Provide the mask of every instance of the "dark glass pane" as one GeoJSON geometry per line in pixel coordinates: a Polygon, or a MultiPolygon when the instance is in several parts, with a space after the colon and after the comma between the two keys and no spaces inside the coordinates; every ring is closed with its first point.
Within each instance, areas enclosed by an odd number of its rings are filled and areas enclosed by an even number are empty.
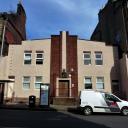
{"type": "Polygon", "coordinates": [[[96,60],[95,63],[96,61],[96,65],[103,65],[103,61],[101,60],[96,60]]]}
{"type": "Polygon", "coordinates": [[[43,59],[36,59],[36,64],[43,64],[43,59]]]}
{"type": "Polygon", "coordinates": [[[24,60],[24,64],[31,64],[31,60],[24,60]]]}
{"type": "Polygon", "coordinates": [[[98,54],[97,53],[96,58],[102,58],[100,54],[98,54]]]}
{"type": "Polygon", "coordinates": [[[91,64],[91,60],[84,60],[84,65],[88,65],[91,64]]]}
{"type": "Polygon", "coordinates": [[[92,84],[85,84],[85,89],[92,89],[92,84]]]}
{"type": "Polygon", "coordinates": [[[84,58],[90,58],[90,54],[84,54],[84,58]]]}
{"type": "Polygon", "coordinates": [[[43,58],[43,54],[37,54],[37,58],[43,58]]]}

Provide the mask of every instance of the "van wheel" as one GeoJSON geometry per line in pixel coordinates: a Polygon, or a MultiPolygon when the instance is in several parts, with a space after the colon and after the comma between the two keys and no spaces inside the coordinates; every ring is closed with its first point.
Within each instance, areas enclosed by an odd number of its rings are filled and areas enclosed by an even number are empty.
{"type": "Polygon", "coordinates": [[[92,108],[88,106],[89,107],[85,107],[84,110],[84,115],[91,115],[93,111],[92,112],[92,108]]]}
{"type": "Polygon", "coordinates": [[[122,107],[121,113],[122,115],[127,116],[128,114],[128,107],[124,107],[123,109],[122,107]]]}

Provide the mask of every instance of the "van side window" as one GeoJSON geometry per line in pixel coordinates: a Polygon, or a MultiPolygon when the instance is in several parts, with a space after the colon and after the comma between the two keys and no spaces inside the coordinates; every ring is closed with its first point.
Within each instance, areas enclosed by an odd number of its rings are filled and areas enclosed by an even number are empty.
{"type": "Polygon", "coordinates": [[[110,101],[119,102],[121,101],[116,97],[112,95],[108,94],[105,94],[105,99],[110,101]]]}

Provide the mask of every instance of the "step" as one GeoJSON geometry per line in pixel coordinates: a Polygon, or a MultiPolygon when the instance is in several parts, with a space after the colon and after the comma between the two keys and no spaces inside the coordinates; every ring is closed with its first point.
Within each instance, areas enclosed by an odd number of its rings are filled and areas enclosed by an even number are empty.
{"type": "Polygon", "coordinates": [[[76,99],[74,98],[67,98],[63,97],[65,98],[61,97],[56,97],[54,98],[53,99],[53,104],[56,105],[76,105],[76,99]]]}

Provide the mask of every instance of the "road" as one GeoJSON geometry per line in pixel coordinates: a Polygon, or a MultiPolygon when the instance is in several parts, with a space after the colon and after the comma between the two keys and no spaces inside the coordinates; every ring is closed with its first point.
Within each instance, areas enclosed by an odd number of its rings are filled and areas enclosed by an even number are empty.
{"type": "Polygon", "coordinates": [[[14,110],[4,109],[0,109],[0,128],[53,128],[51,127],[58,128],[127,128],[128,126],[128,116],[126,117],[125,117],[118,115],[98,115],[86,116],[69,112],[63,111],[58,112],[54,111],[41,111],[23,110],[14,110]]]}

